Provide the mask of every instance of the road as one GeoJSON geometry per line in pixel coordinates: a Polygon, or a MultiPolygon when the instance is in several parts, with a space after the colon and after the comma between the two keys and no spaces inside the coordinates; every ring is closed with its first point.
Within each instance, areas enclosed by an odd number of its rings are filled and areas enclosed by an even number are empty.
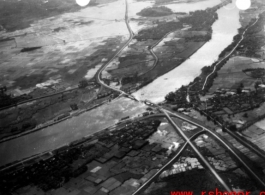
{"type": "Polygon", "coordinates": [[[256,21],[246,29],[244,29],[246,30],[242,33],[241,38],[237,44],[232,50],[229,54],[228,54],[221,60],[215,65],[213,71],[207,76],[203,85],[202,89],[203,91],[207,83],[209,77],[216,71],[216,67],[222,62],[229,57],[230,57],[230,56],[235,50],[242,41],[244,38],[245,33],[248,29],[254,25],[255,25],[259,18],[258,16],[256,20],[256,21]]]}
{"type": "Polygon", "coordinates": [[[159,40],[153,45],[148,49],[151,54],[155,60],[155,61],[152,67],[145,72],[144,72],[139,75],[143,75],[149,72],[155,68],[159,60],[159,59],[156,55],[153,50],[161,41],[171,33],[175,31],[174,30],[172,31],[171,31],[166,34],[159,40]]]}
{"type": "MultiPolygon", "coordinates": [[[[147,100],[143,101],[139,101],[133,96],[123,91],[109,86],[104,83],[101,79],[101,74],[110,63],[124,50],[124,48],[128,46],[132,39],[133,39],[134,35],[130,27],[128,19],[128,4],[127,0],[126,0],[126,6],[125,21],[130,34],[130,38],[127,42],[111,60],[101,68],[97,75],[97,81],[103,86],[112,90],[119,92],[124,95],[139,102],[144,103],[148,105],[157,107],[160,111],[164,113],[168,120],[171,124],[176,130],[185,140],[187,144],[191,146],[194,151],[199,157],[203,163],[211,172],[219,182],[226,190],[231,191],[227,185],[217,173],[207,160],[203,156],[194,145],[191,141],[173,121],[168,114],[175,116],[194,125],[202,128],[218,140],[225,148],[229,150],[234,157],[241,163],[248,172],[258,183],[261,186],[265,189],[265,185],[263,181],[257,175],[241,158],[227,143],[216,134],[209,129],[201,125],[169,111],[147,100]]],[[[240,41],[237,45],[223,60],[218,63],[220,63],[226,58],[230,56],[243,39],[245,33],[247,29],[246,29],[243,34],[240,41]]],[[[148,181],[150,182],[161,172],[167,167],[165,165],[148,181]]],[[[155,63],[158,63],[158,58],[150,47],[150,51],[155,59],[155,63]]],[[[143,188],[150,183],[147,182],[137,190],[134,194],[138,193],[140,188],[143,188]]],[[[204,87],[207,81],[207,80],[210,75],[208,75],[205,82],[204,87]]],[[[170,164],[174,160],[170,161],[166,165],[170,164]]],[[[250,26],[252,26],[256,23],[258,18],[255,23],[250,26]]],[[[215,65],[214,72],[215,71],[216,67],[215,65]]],[[[174,157],[177,158],[177,156],[174,157]]]]}
{"type": "MultiPolygon", "coordinates": [[[[125,22],[128,30],[130,34],[130,36],[126,43],[104,66],[100,68],[101,69],[97,72],[96,79],[97,77],[97,82],[101,84],[103,86],[109,89],[125,94],[126,93],[121,90],[113,87],[111,87],[103,82],[101,79],[101,75],[102,73],[115,58],[128,46],[134,37],[135,35],[132,30],[129,24],[128,9],[128,4],[127,0],[125,0],[126,9],[125,16],[125,22]]],[[[143,75],[149,72],[155,68],[159,60],[153,50],[163,39],[171,33],[175,31],[173,30],[164,35],[164,36],[148,49],[150,53],[153,57],[154,59],[154,63],[152,67],[145,72],[144,72],[138,75],[143,75]]]]}
{"type": "MultiPolygon", "coordinates": [[[[265,189],[265,184],[257,175],[241,158],[235,151],[235,150],[228,145],[224,140],[224,139],[220,137],[217,133],[194,121],[180,115],[176,113],[174,113],[161,107],[161,106],[155,104],[147,100],[143,101],[146,103],[149,102],[148,105],[157,107],[159,109],[164,113],[168,113],[172,116],[174,116],[193,125],[201,128],[205,130],[213,137],[218,140],[218,142],[222,144],[225,148],[229,150],[234,157],[243,165],[245,169],[258,183],[261,186],[265,189]]],[[[252,149],[256,151],[256,148],[251,147],[251,148],[247,145],[248,149],[252,149]]],[[[233,134],[229,129],[228,131],[233,134]]],[[[240,139],[238,136],[237,139],[240,139]]],[[[241,142],[244,142],[242,139],[241,142]]]]}
{"type": "Polygon", "coordinates": [[[121,90],[113,87],[111,87],[103,82],[101,79],[101,75],[102,73],[106,68],[120,53],[129,45],[132,40],[134,36],[134,34],[129,24],[128,11],[128,4],[127,0],[125,0],[126,9],[125,14],[125,22],[128,30],[130,34],[130,36],[126,43],[105,65],[101,67],[99,71],[97,72],[96,77],[98,83],[107,88],[113,90],[122,94],[126,94],[121,90]]]}
{"type": "MultiPolygon", "coordinates": [[[[164,170],[168,168],[175,163],[175,162],[179,157],[184,150],[188,146],[188,142],[186,141],[182,147],[178,150],[177,154],[173,155],[175,156],[163,166],[150,178],[134,192],[132,195],[135,195],[139,193],[144,191],[148,186],[151,183],[156,180],[156,179],[164,170]]],[[[203,130],[195,134],[191,137],[190,136],[189,141],[191,141],[195,139],[200,135],[205,133],[207,131],[203,130]]]]}
{"type": "Polygon", "coordinates": [[[198,149],[192,142],[185,134],[175,123],[171,118],[168,113],[170,113],[167,110],[161,109],[162,113],[163,112],[170,123],[174,128],[177,132],[178,133],[184,138],[189,145],[198,156],[203,163],[214,176],[218,181],[225,189],[226,190],[230,192],[231,190],[228,186],[218,174],[209,162],[204,157],[200,152],[198,149]]]}
{"type": "MultiPolygon", "coordinates": [[[[130,37],[126,43],[111,59],[102,67],[100,69],[96,74],[97,82],[103,86],[112,90],[116,91],[120,93],[122,93],[124,92],[120,90],[115,88],[112,88],[105,84],[100,78],[100,76],[103,71],[123,50],[127,47],[133,38],[134,36],[134,34],[130,27],[128,20],[128,5],[127,0],[125,0],[126,7],[125,18],[126,25],[129,31],[130,35],[130,37]]],[[[65,91],[58,92],[51,94],[34,98],[19,102],[17,104],[13,104],[5,107],[0,108],[0,111],[7,109],[23,104],[28,103],[33,101],[42,99],[50,97],[56,95],[66,92],[70,92],[70,91],[78,89],[78,87],[73,87],[72,89],[64,90],[65,91]]],[[[97,95],[93,96],[96,97],[96,96],[97,95]]],[[[100,93],[100,90],[99,91],[100,93]]]]}
{"type": "MultiPolygon", "coordinates": [[[[112,61],[129,45],[133,38],[134,34],[130,27],[129,23],[128,12],[128,4],[127,0],[125,0],[126,10],[125,16],[125,20],[130,36],[126,43],[107,63],[102,67],[101,67],[96,76],[98,83],[102,86],[107,88],[118,92],[136,101],[147,104],[157,107],[163,114],[174,128],[177,132],[179,134],[183,137],[186,142],[177,154],[168,162],[155,174],[137,190],[134,194],[136,194],[142,190],[146,187],[170,165],[177,159],[182,151],[189,145],[194,151],[198,156],[205,166],[215,177],[219,182],[227,191],[231,191],[231,190],[218,174],[212,166],[204,157],[198,150],[191,141],[201,134],[207,132],[217,139],[224,147],[230,151],[233,155],[244,167],[248,172],[259,184],[265,188],[265,184],[263,182],[255,173],[241,158],[230,146],[215,133],[203,126],[195,122],[163,108],[147,100],[145,101],[138,101],[135,97],[130,94],[128,94],[121,90],[110,86],[104,83],[101,79],[101,74],[112,61]],[[176,125],[169,115],[174,116],[190,123],[194,125],[202,128],[203,130],[189,138],[185,135],[183,131],[176,125]]],[[[166,36],[171,32],[167,33],[162,39],[150,48],[150,53],[154,56],[155,60],[154,66],[158,63],[158,58],[154,52],[153,53],[153,48],[166,36]]],[[[238,45],[237,45],[232,52],[225,57],[226,59],[233,52],[238,45]]],[[[243,40],[243,36],[246,31],[243,32],[242,39],[238,44],[243,40]]],[[[208,75],[205,82],[206,84],[208,77],[211,75],[208,75]]],[[[216,68],[215,65],[214,72],[216,68]]]]}
{"type": "MultiPolygon", "coordinates": [[[[230,129],[226,128],[225,127],[226,132],[235,139],[241,144],[247,148],[249,149],[260,157],[264,160],[265,160],[265,155],[264,151],[263,151],[257,147],[250,143],[249,142],[249,141],[244,138],[241,134],[232,132],[230,129]]],[[[203,111],[205,115],[210,117],[210,119],[214,120],[213,118],[203,111]]],[[[218,121],[216,121],[219,126],[222,127],[223,125],[218,121]]]]}
{"type": "MultiPolygon", "coordinates": [[[[228,191],[231,191],[229,187],[227,185],[218,174],[205,158],[204,158],[193,144],[191,141],[195,139],[197,137],[202,134],[210,134],[220,142],[225,148],[229,150],[234,157],[242,164],[247,171],[258,183],[262,188],[263,189],[265,189],[265,185],[264,183],[256,174],[241,158],[229,145],[216,134],[211,130],[195,122],[172,112],[159,107],[164,114],[160,114],[160,117],[165,116],[166,116],[169,121],[174,128],[186,141],[184,144],[175,156],[168,162],[162,167],[150,178],[136,190],[133,194],[134,195],[135,195],[144,191],[151,183],[155,181],[158,176],[178,159],[182,151],[189,145],[191,146],[193,150],[197,153],[199,157],[203,162],[206,166],[218,180],[221,185],[228,191]],[[174,122],[171,118],[170,116],[172,116],[183,120],[203,129],[203,130],[195,134],[190,138],[187,137],[183,132],[174,122]]],[[[159,117],[159,114],[155,116],[159,117]]],[[[154,105],[156,104],[151,103],[154,105]]]]}
{"type": "Polygon", "coordinates": [[[245,169],[252,177],[253,178],[257,181],[259,185],[265,189],[265,184],[249,166],[241,158],[223,139],[214,132],[211,130],[193,121],[183,117],[175,113],[171,112],[167,110],[162,109],[164,112],[169,113],[173,116],[175,116],[178,118],[190,123],[190,124],[194,125],[198,127],[200,127],[207,131],[207,132],[221,143],[225,148],[229,150],[232,155],[242,164],[245,169]]]}

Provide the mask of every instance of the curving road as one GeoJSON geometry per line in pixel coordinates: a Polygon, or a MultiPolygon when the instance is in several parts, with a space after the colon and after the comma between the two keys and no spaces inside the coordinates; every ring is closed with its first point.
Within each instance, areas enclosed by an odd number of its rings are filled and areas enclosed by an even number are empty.
{"type": "Polygon", "coordinates": [[[219,141],[225,148],[229,150],[238,161],[243,165],[245,169],[252,177],[253,178],[257,181],[259,185],[263,187],[264,190],[265,188],[265,184],[257,175],[241,158],[223,139],[214,132],[211,130],[193,121],[176,114],[167,110],[162,109],[163,112],[165,113],[169,113],[174,116],[192,124],[193,125],[203,128],[205,130],[211,135],[219,141]]]}
{"type": "MultiPolygon", "coordinates": [[[[261,186],[265,189],[265,185],[263,181],[256,174],[227,143],[214,132],[211,130],[193,121],[183,117],[177,114],[165,109],[147,100],[145,101],[138,101],[135,97],[130,94],[128,94],[121,90],[110,86],[104,83],[101,79],[101,74],[112,61],[129,45],[133,38],[134,34],[129,24],[128,11],[128,4],[127,0],[125,0],[126,10],[125,16],[125,20],[130,36],[126,43],[107,63],[102,67],[101,67],[96,76],[97,81],[102,86],[115,91],[132,98],[139,102],[147,104],[149,102],[149,104],[154,106],[158,108],[163,114],[178,133],[183,137],[186,142],[175,156],[168,162],[155,174],[148,180],[138,189],[132,194],[134,195],[138,193],[144,189],[151,182],[158,176],[170,165],[176,160],[184,149],[190,144],[191,147],[198,156],[203,163],[211,172],[219,182],[227,191],[232,191],[228,186],[218,174],[212,166],[204,157],[198,150],[191,141],[199,135],[207,132],[217,139],[224,147],[230,151],[233,155],[244,167],[248,172],[258,183],[261,186]],[[190,123],[198,127],[201,127],[203,130],[195,134],[189,139],[185,134],[174,122],[169,115],[174,116],[190,123]]],[[[229,57],[243,39],[245,33],[248,28],[247,28],[242,35],[241,39],[232,51],[226,57],[216,64],[212,73],[207,76],[203,86],[203,90],[206,84],[208,79],[214,72],[216,70],[216,66],[220,63],[225,59],[229,57]]],[[[172,32],[168,32],[165,36],[149,49],[150,53],[154,56],[155,62],[153,68],[155,67],[159,59],[158,58],[153,51],[153,48],[166,36],[172,32]]],[[[252,26],[258,21],[258,17],[257,20],[250,26],[252,26]]]]}
{"type": "Polygon", "coordinates": [[[197,148],[185,134],[175,123],[171,118],[168,113],[172,114],[166,110],[162,109],[160,110],[163,112],[170,123],[179,134],[183,137],[193,150],[196,153],[203,163],[214,176],[223,187],[229,192],[231,192],[231,190],[228,186],[218,174],[216,171],[208,161],[204,157],[197,148]]]}
{"type": "MultiPolygon", "coordinates": [[[[214,137],[226,148],[230,151],[233,155],[244,167],[248,172],[258,183],[261,186],[265,189],[265,184],[247,164],[241,158],[226,142],[217,135],[210,130],[201,125],[169,111],[147,100],[143,101],[141,101],[137,100],[134,96],[123,91],[122,90],[111,87],[103,82],[101,79],[101,74],[105,69],[129,44],[133,38],[134,34],[131,29],[129,24],[128,17],[128,4],[127,0],[125,0],[126,7],[125,20],[128,30],[130,34],[130,37],[126,44],[122,47],[116,55],[112,57],[108,63],[107,63],[98,71],[97,76],[97,80],[101,85],[105,87],[121,93],[122,94],[135,100],[142,103],[157,107],[161,112],[163,112],[169,121],[178,132],[186,141],[187,144],[189,144],[199,157],[208,169],[209,169],[219,182],[226,190],[231,191],[229,187],[227,185],[216,172],[209,163],[202,155],[194,145],[191,141],[174,122],[169,116],[168,114],[170,114],[190,123],[194,125],[202,128],[205,130],[214,137]]],[[[232,53],[244,38],[244,35],[247,29],[246,29],[242,35],[241,39],[236,46],[225,58],[220,61],[217,65],[232,54],[232,53]]],[[[158,42],[158,43],[151,47],[150,50],[151,54],[154,56],[155,60],[155,65],[158,61],[158,58],[152,50],[162,39],[158,42]]],[[[216,71],[216,65],[213,72],[206,77],[205,83],[203,87],[203,89],[205,85],[209,76],[214,73],[215,69],[216,71]]],[[[159,173],[157,173],[151,178],[155,178],[159,173]]],[[[142,189],[142,187],[140,187],[134,194],[138,193],[140,188],[142,189]]],[[[251,25],[252,27],[258,20],[257,18],[256,22],[251,25]]],[[[146,183],[143,187],[149,183],[147,181],[146,183]]],[[[163,37],[163,38],[169,34],[170,32],[163,37]]],[[[151,179],[150,178],[149,182],[153,180],[151,179]]],[[[168,162],[171,163],[172,161],[168,162]]],[[[167,166],[163,167],[164,168],[167,166]]]]}
{"type": "Polygon", "coordinates": [[[145,72],[139,75],[143,75],[149,72],[155,68],[159,60],[155,53],[154,53],[153,49],[166,37],[171,33],[175,31],[174,29],[173,31],[171,31],[166,34],[153,45],[148,49],[150,53],[153,57],[155,60],[154,64],[153,65],[150,69],[145,72]]]}
{"type": "MultiPolygon", "coordinates": [[[[265,155],[264,151],[263,151],[252,144],[241,135],[239,133],[235,133],[230,130],[231,129],[226,128],[225,129],[229,135],[230,135],[235,139],[241,144],[249,149],[260,157],[264,160],[265,160],[265,155]]],[[[210,117],[213,121],[213,118],[203,111],[205,115],[210,117]]],[[[218,125],[221,126],[223,125],[221,123],[217,121],[218,125]]]]}
{"type": "Polygon", "coordinates": [[[97,82],[103,86],[109,89],[113,90],[122,94],[124,94],[126,93],[121,90],[113,87],[111,87],[103,82],[101,79],[101,74],[106,68],[120,53],[129,45],[132,40],[134,36],[134,34],[129,24],[128,11],[128,4],[127,0],[125,0],[126,11],[125,12],[125,22],[127,27],[130,34],[130,36],[126,43],[106,64],[102,67],[100,69],[97,73],[96,78],[97,78],[97,82]]]}
{"type": "Polygon", "coordinates": [[[244,36],[247,30],[254,25],[255,25],[259,18],[258,16],[256,20],[252,25],[251,25],[242,33],[241,38],[239,41],[229,54],[228,54],[221,60],[215,65],[213,71],[207,76],[203,85],[202,90],[204,90],[205,86],[207,83],[209,77],[216,71],[216,67],[222,62],[229,57],[230,57],[230,56],[235,50],[242,41],[244,38],[244,36]]]}

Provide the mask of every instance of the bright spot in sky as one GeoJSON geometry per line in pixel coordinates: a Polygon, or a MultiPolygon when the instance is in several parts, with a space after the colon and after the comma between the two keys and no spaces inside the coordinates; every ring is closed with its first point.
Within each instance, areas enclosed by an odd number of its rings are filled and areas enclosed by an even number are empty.
{"type": "Polygon", "coordinates": [[[80,6],[85,6],[89,4],[90,0],[76,0],[76,3],[80,6]]]}
{"type": "Polygon", "coordinates": [[[246,9],[250,8],[251,4],[251,0],[236,0],[236,5],[238,9],[243,10],[248,10],[246,9]]]}

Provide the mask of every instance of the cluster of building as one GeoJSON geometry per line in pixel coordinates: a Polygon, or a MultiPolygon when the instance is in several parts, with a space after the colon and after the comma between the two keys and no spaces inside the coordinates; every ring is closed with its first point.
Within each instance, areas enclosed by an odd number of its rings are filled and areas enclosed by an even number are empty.
{"type": "Polygon", "coordinates": [[[223,114],[231,115],[249,110],[259,107],[259,105],[263,103],[265,99],[263,93],[258,93],[254,91],[249,91],[243,92],[239,94],[234,92],[234,93],[223,91],[208,99],[204,102],[201,102],[201,105],[199,106],[200,110],[204,110],[208,112],[207,113],[211,114],[220,115],[225,115],[223,114]]]}
{"type": "Polygon", "coordinates": [[[1,172],[0,177],[0,192],[3,193],[15,192],[19,194],[29,194],[33,193],[40,194],[64,194],[62,195],[73,194],[79,195],[88,194],[116,194],[122,190],[124,194],[133,192],[144,182],[156,172],[168,159],[167,149],[163,148],[161,144],[155,143],[150,144],[146,139],[155,132],[160,124],[160,120],[146,120],[127,124],[120,128],[113,130],[106,130],[100,133],[97,133],[91,137],[53,151],[50,155],[39,157],[27,162],[22,163],[15,167],[1,172]]]}
{"type": "MultiPolygon", "coordinates": [[[[207,154],[206,155],[209,162],[216,170],[222,171],[226,171],[226,170],[235,168],[237,166],[235,162],[225,151],[225,150],[215,143],[216,142],[208,137],[209,136],[204,135],[200,137],[199,137],[195,140],[196,144],[202,152],[206,150],[207,150],[207,154]]],[[[192,153],[188,153],[190,154],[183,155],[179,158],[177,162],[173,164],[171,168],[166,170],[160,175],[160,179],[166,178],[173,175],[196,169],[204,169],[197,157],[193,157],[192,153]]]]}

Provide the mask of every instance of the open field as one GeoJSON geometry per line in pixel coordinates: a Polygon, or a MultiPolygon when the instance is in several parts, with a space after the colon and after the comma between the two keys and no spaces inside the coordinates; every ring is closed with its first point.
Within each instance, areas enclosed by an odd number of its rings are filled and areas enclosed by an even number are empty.
{"type": "MultiPolygon", "coordinates": [[[[198,51],[194,53],[190,59],[186,59],[184,63],[174,69],[166,74],[162,75],[151,83],[139,90],[133,94],[139,99],[148,99],[154,102],[159,102],[163,101],[166,95],[170,92],[174,91],[179,88],[183,85],[186,85],[193,81],[201,72],[201,70],[204,66],[212,64],[217,58],[221,51],[229,45],[233,39],[233,37],[238,33],[237,29],[241,26],[238,21],[239,17],[239,11],[235,9],[226,9],[230,5],[226,5],[226,6],[218,10],[217,9],[218,18],[215,22],[211,20],[207,20],[209,24],[208,28],[204,25],[203,30],[208,29],[209,31],[209,27],[212,27],[212,39],[202,46],[198,51]],[[230,26],[224,29],[223,26],[230,26]],[[229,16],[230,17],[221,17],[224,16],[229,16]],[[213,24],[210,22],[214,22],[213,24]]],[[[206,16],[197,18],[192,21],[192,17],[188,20],[191,24],[187,24],[192,27],[195,24],[191,23],[198,20],[196,19],[207,17],[206,16]]],[[[199,27],[200,23],[196,22],[195,26],[199,27]]],[[[198,14],[203,14],[203,12],[198,12],[198,14]]],[[[211,18],[217,18],[212,16],[211,18]]],[[[216,13],[211,13],[214,15],[216,13]]],[[[209,13],[205,14],[208,15],[209,13]]],[[[198,30],[201,31],[202,29],[198,30]]]]}
{"type": "MultiPolygon", "coordinates": [[[[0,135],[1,138],[9,136],[13,134],[19,134],[46,124],[52,123],[60,117],[72,114],[71,104],[77,112],[107,100],[103,98],[90,102],[93,99],[97,98],[96,94],[99,90],[98,86],[94,83],[94,77],[99,69],[120,49],[129,37],[129,33],[124,20],[125,16],[125,4],[123,0],[118,1],[104,2],[99,2],[101,5],[88,6],[82,9],[67,11],[51,16],[46,15],[40,18],[36,16],[35,20],[30,21],[30,25],[22,28],[18,27],[16,31],[2,29],[0,36],[0,87],[7,87],[7,92],[1,96],[1,107],[9,106],[9,101],[4,98],[8,95],[18,97],[24,94],[28,94],[28,99],[41,97],[67,90],[76,88],[81,80],[88,80],[91,85],[85,89],[68,92],[43,99],[19,106],[12,109],[1,112],[0,135]],[[7,105],[3,104],[5,100],[7,105]]],[[[49,5],[52,0],[46,4],[52,7],[53,4],[49,5]]],[[[10,3],[19,3],[11,1],[10,3]]],[[[28,0],[28,2],[35,3],[28,0]]],[[[104,97],[108,95],[103,94],[104,97]]]]}
{"type": "Polygon", "coordinates": [[[209,91],[212,93],[216,91],[218,89],[232,89],[234,90],[238,88],[241,83],[243,83],[244,89],[256,90],[254,86],[257,81],[257,79],[252,77],[241,71],[250,68],[264,68],[265,66],[265,62],[256,62],[253,59],[245,57],[236,56],[229,59],[229,61],[217,72],[218,76],[217,77],[214,81],[212,86],[209,91]]]}
{"type": "Polygon", "coordinates": [[[184,143],[183,139],[178,135],[172,126],[168,123],[166,119],[161,119],[161,123],[156,132],[148,138],[148,140],[150,144],[155,143],[161,144],[161,148],[162,147],[166,149],[172,148],[174,146],[178,147],[179,145],[184,143]]]}
{"type": "MultiPolygon", "coordinates": [[[[165,16],[160,16],[160,14],[155,18],[153,14],[151,17],[141,17],[131,19],[133,31],[135,35],[134,38],[129,45],[103,72],[103,77],[107,83],[116,83],[117,87],[125,89],[132,90],[139,86],[144,85],[176,67],[188,58],[207,42],[211,37],[210,26],[216,19],[216,15],[215,10],[208,12],[201,11],[190,14],[175,14],[175,19],[171,17],[173,15],[165,16]],[[213,18],[206,21],[200,28],[196,27],[198,22],[196,18],[200,18],[199,16],[210,18],[213,18]],[[157,56],[159,60],[157,64],[155,61],[155,57],[150,55],[152,53],[157,56]]],[[[150,7],[153,11],[157,9],[156,7],[150,7]]],[[[138,15],[143,15],[143,13],[139,11],[138,15]]],[[[132,2],[132,4],[138,4],[140,3],[132,2]]],[[[131,17],[133,17],[134,13],[128,12],[132,14],[131,17]]],[[[134,9],[133,5],[130,9],[134,9]]],[[[166,8],[167,11],[170,11],[166,8]]]]}
{"type": "Polygon", "coordinates": [[[64,145],[89,135],[93,134],[117,123],[121,119],[128,116],[135,117],[145,112],[147,107],[143,104],[124,98],[120,98],[115,100],[110,103],[106,104],[92,110],[85,112],[80,115],[63,121],[59,123],[43,129],[21,137],[0,144],[0,155],[1,157],[0,166],[9,163],[37,154],[60,147],[64,145]]]}
{"type": "MultiPolygon", "coordinates": [[[[227,114],[224,116],[226,120],[231,121],[235,124],[238,126],[236,127],[242,127],[242,125],[249,123],[251,124],[259,118],[265,115],[265,103],[263,103],[257,108],[255,108],[251,110],[249,110],[242,112],[234,114],[231,116],[229,118],[227,114]]],[[[264,123],[256,123],[250,126],[252,127],[249,128],[252,128],[258,125],[262,128],[262,124],[264,123]]],[[[245,132],[244,130],[243,132],[245,132]]]]}
{"type": "Polygon", "coordinates": [[[8,41],[0,41],[0,71],[2,75],[0,82],[0,86],[7,86],[8,92],[17,95],[30,92],[34,90],[38,84],[51,80],[61,83],[66,87],[70,87],[77,84],[84,77],[91,79],[96,72],[91,73],[90,69],[98,68],[105,63],[101,60],[111,58],[128,38],[128,31],[124,21],[125,9],[124,1],[121,0],[99,6],[89,6],[79,11],[66,13],[49,18],[33,21],[30,27],[12,32],[7,31],[0,36],[8,41]],[[89,72],[88,77],[85,72],[89,72]]]}
{"type": "Polygon", "coordinates": [[[158,45],[154,50],[156,54],[159,58],[160,59],[168,58],[173,59],[182,59],[184,60],[188,58],[201,47],[206,43],[204,42],[185,42],[182,40],[176,40],[178,41],[172,40],[168,40],[165,45],[158,45]]]}
{"type": "Polygon", "coordinates": [[[258,147],[262,149],[263,150],[265,150],[265,121],[264,119],[254,124],[242,132],[243,135],[246,135],[246,138],[256,145],[258,147]]]}
{"type": "Polygon", "coordinates": [[[82,8],[76,4],[75,1],[67,0],[51,0],[46,2],[44,1],[26,0],[22,1],[10,0],[9,1],[1,0],[0,3],[0,23],[3,27],[9,31],[17,30],[29,27],[31,23],[37,20],[50,17],[56,16],[66,12],[70,12],[77,11],[82,8]]]}
{"type": "Polygon", "coordinates": [[[265,59],[264,51],[265,51],[264,47],[265,43],[265,37],[264,33],[265,27],[264,29],[265,15],[265,5],[263,1],[263,4],[262,4],[255,2],[252,9],[243,14],[241,14],[241,23],[246,26],[246,22],[252,22],[256,20],[256,22],[250,29],[246,31],[246,33],[245,37],[238,48],[237,49],[237,53],[243,56],[252,57],[254,58],[265,59]],[[252,17],[251,21],[250,17],[252,17]]]}
{"type": "Polygon", "coordinates": [[[56,95],[42,99],[33,101],[29,103],[22,104],[18,106],[8,109],[4,110],[0,112],[0,139],[16,134],[23,133],[46,125],[51,124],[56,121],[64,118],[80,110],[85,109],[92,104],[91,100],[96,96],[97,87],[95,85],[85,89],[78,89],[56,95]]]}

